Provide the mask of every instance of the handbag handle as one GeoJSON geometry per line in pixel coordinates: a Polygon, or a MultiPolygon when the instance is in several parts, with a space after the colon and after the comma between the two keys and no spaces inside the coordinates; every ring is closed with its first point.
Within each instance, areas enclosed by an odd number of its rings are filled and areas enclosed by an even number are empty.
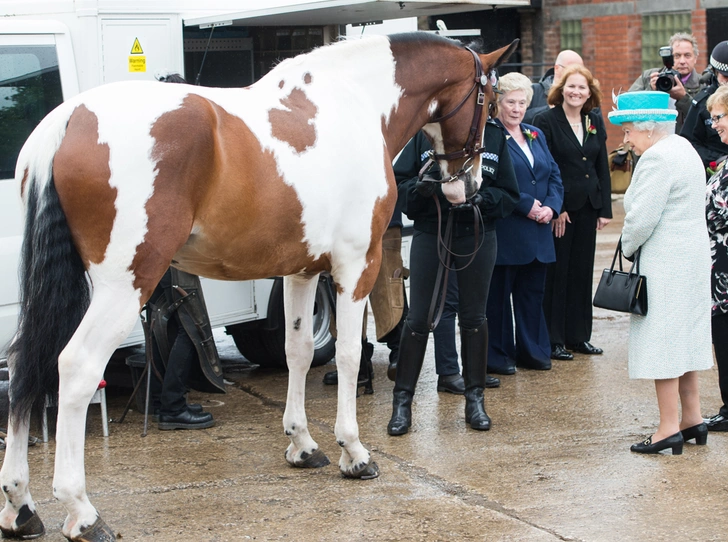
{"type": "MultiPolygon", "coordinates": [[[[615,265],[619,256],[619,271],[623,271],[622,252],[622,237],[620,236],[615,252],[610,269],[608,284],[611,284],[615,271],[615,265]]],[[[630,281],[633,276],[637,277],[639,274],[639,262],[641,251],[641,247],[639,247],[635,253],[634,259],[629,271],[630,281]]]]}

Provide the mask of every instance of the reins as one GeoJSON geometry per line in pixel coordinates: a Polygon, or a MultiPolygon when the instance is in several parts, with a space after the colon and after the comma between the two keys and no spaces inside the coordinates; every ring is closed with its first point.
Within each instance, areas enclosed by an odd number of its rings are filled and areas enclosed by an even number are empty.
{"type": "MultiPolygon", "coordinates": [[[[441,230],[442,222],[442,210],[438,197],[433,195],[437,210],[438,227],[437,236],[439,265],[427,320],[430,330],[434,330],[440,321],[444,308],[450,271],[460,271],[471,265],[484,240],[480,238],[480,226],[484,224],[481,212],[477,204],[468,202],[451,208],[447,220],[444,237],[441,230]],[[455,212],[469,208],[473,210],[474,250],[468,254],[456,254],[451,249],[453,233],[453,225],[455,212]],[[459,268],[452,267],[452,257],[469,257],[468,263],[459,268]]],[[[475,77],[473,85],[467,94],[455,108],[447,114],[432,120],[433,123],[447,120],[458,112],[478,88],[474,111],[468,138],[462,150],[444,154],[438,154],[432,149],[428,154],[428,159],[418,173],[420,182],[428,169],[438,160],[450,160],[467,157],[458,172],[445,179],[432,180],[432,182],[446,183],[453,182],[471,171],[475,155],[485,152],[485,147],[481,145],[483,133],[479,128],[485,102],[485,88],[488,83],[488,78],[485,74],[478,54],[466,46],[466,48],[473,56],[475,64],[475,77]]]]}
{"type": "Polygon", "coordinates": [[[484,242],[484,238],[479,238],[480,226],[484,226],[482,214],[478,206],[469,202],[452,207],[448,215],[444,237],[441,230],[442,212],[438,196],[433,196],[437,208],[438,226],[437,236],[439,264],[427,319],[429,329],[433,330],[437,327],[442,315],[446,298],[448,281],[450,271],[461,271],[471,265],[484,242]],[[459,254],[451,250],[453,231],[453,225],[455,212],[467,210],[469,208],[473,210],[474,249],[471,253],[459,254]],[[467,257],[471,258],[460,268],[452,266],[452,257],[467,257]]]}

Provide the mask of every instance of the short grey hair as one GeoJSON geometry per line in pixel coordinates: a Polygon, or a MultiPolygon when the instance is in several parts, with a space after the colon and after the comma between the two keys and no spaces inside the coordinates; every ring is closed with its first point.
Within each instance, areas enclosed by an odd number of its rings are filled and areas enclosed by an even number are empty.
{"type": "Polygon", "coordinates": [[[696,57],[699,56],[699,51],[697,38],[693,35],[688,33],[683,32],[679,32],[671,36],[669,43],[671,50],[675,42],[686,41],[692,44],[694,54],[696,57]]]}
{"type": "Polygon", "coordinates": [[[524,91],[527,102],[527,106],[530,105],[533,95],[532,83],[528,77],[518,72],[510,72],[498,78],[498,89],[501,93],[498,97],[498,101],[500,101],[506,93],[513,91],[520,90],[524,91]]]}
{"type": "Polygon", "coordinates": [[[661,121],[647,120],[645,121],[639,121],[633,122],[633,130],[638,131],[651,131],[663,135],[671,135],[675,133],[676,121],[661,121]]]}

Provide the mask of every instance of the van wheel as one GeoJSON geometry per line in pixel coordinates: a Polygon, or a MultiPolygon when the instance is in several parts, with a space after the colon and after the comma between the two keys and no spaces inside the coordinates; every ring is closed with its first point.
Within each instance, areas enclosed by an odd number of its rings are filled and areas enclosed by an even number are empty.
{"type": "MultiPolygon", "coordinates": [[[[285,352],[285,325],[282,308],[278,313],[281,319],[274,330],[255,328],[245,324],[230,325],[226,327],[227,334],[231,335],[238,349],[248,360],[265,368],[287,368],[285,352]]],[[[330,286],[327,281],[321,280],[318,285],[315,299],[313,319],[314,345],[313,367],[323,365],[329,362],[335,355],[335,339],[330,331],[334,312],[331,302],[332,297],[327,290],[330,286]]]]}

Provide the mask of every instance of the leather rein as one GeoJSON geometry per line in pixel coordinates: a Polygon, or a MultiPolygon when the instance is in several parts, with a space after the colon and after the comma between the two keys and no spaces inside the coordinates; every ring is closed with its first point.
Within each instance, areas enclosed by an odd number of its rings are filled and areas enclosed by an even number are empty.
{"type": "MultiPolygon", "coordinates": [[[[438,324],[443,312],[447,290],[449,271],[459,271],[469,266],[473,261],[484,240],[479,238],[479,231],[483,221],[479,207],[469,202],[453,207],[448,216],[444,238],[441,231],[442,211],[438,197],[434,195],[438,218],[438,252],[439,264],[428,316],[429,329],[434,330],[438,324]],[[473,251],[468,254],[456,254],[451,249],[455,211],[471,208],[473,213],[475,242],[473,251]],[[459,269],[451,266],[453,256],[470,257],[469,261],[459,269]]],[[[489,78],[484,72],[479,56],[472,49],[465,47],[473,56],[475,64],[475,77],[473,85],[467,94],[455,108],[447,114],[429,121],[433,123],[447,120],[458,112],[477,89],[476,102],[468,138],[462,150],[444,154],[438,154],[432,149],[428,154],[428,159],[419,172],[418,177],[421,182],[424,175],[437,160],[450,160],[467,157],[458,172],[445,179],[432,179],[433,182],[447,183],[455,181],[472,170],[474,157],[486,149],[480,144],[484,133],[479,128],[485,102],[485,91],[489,78]]]]}

